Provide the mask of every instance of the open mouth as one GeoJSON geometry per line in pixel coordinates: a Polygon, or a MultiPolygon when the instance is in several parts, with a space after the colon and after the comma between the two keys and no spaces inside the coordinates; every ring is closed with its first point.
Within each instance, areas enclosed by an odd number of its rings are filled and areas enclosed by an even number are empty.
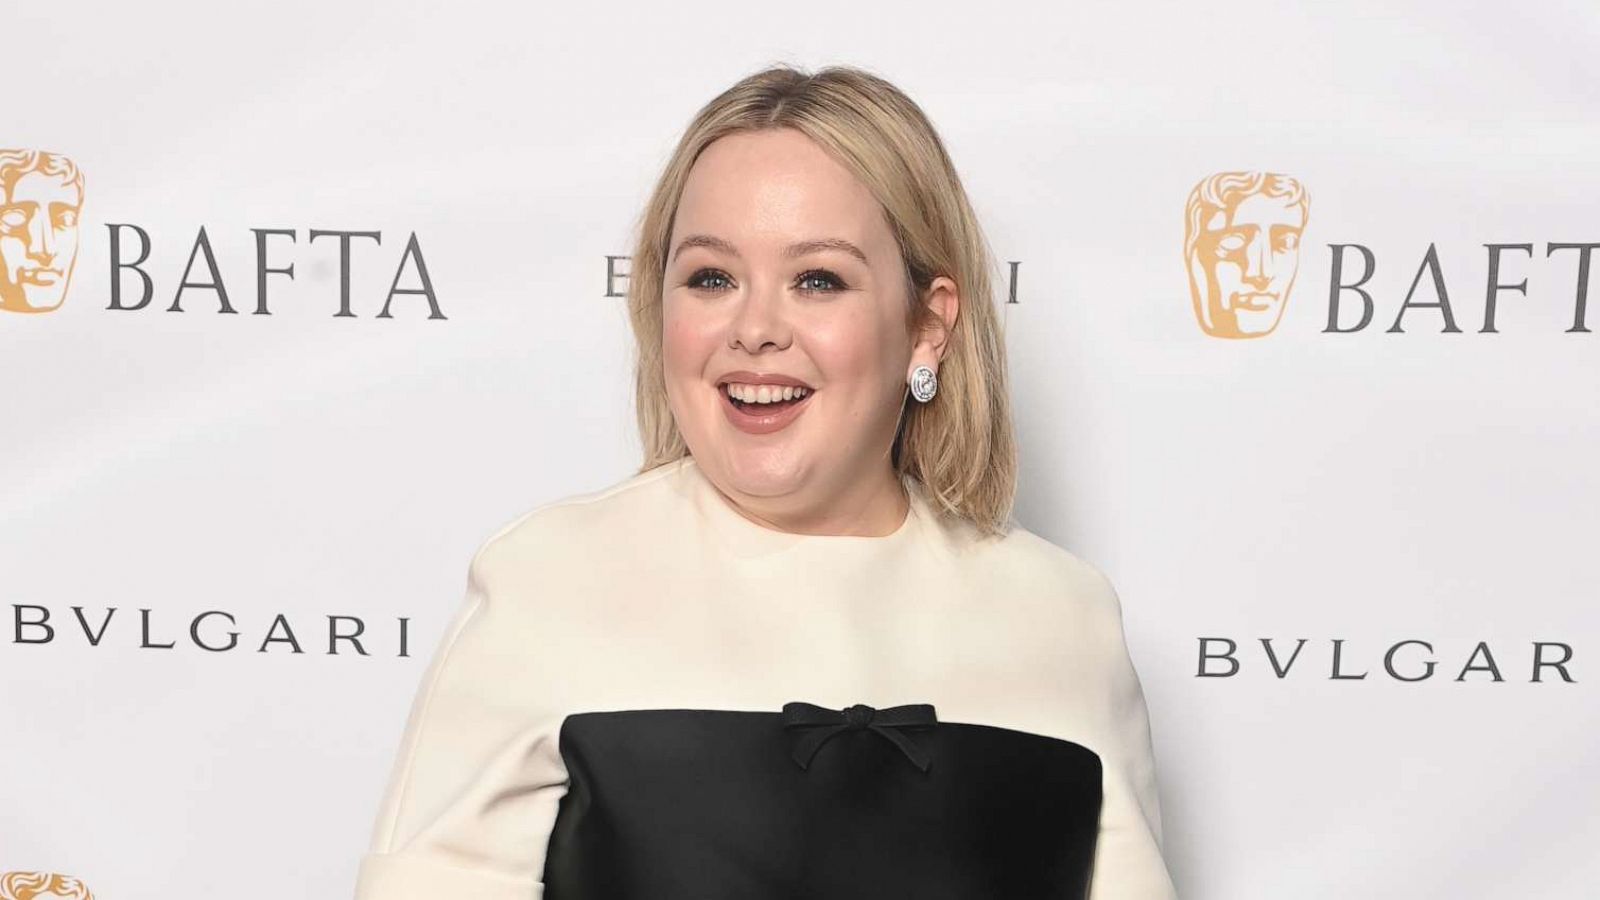
{"type": "Polygon", "coordinates": [[[719,385],[719,391],[735,410],[753,417],[765,417],[804,404],[814,391],[802,388],[782,389],[768,389],[766,393],[767,399],[762,401],[760,392],[745,391],[745,396],[752,399],[743,399],[731,392],[729,384],[719,385]],[[784,393],[790,395],[787,399],[783,398],[784,393]]]}

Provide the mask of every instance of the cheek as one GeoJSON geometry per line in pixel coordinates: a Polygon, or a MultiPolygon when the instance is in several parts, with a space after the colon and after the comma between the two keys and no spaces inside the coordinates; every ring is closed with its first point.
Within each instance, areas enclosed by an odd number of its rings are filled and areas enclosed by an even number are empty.
{"type": "Polygon", "coordinates": [[[1292,250],[1278,253],[1275,258],[1276,280],[1285,280],[1293,278],[1297,268],[1298,260],[1298,254],[1292,250]]]}
{"type": "Polygon", "coordinates": [[[880,310],[870,315],[853,313],[831,317],[813,324],[803,333],[806,353],[828,384],[846,386],[870,395],[882,384],[895,381],[891,371],[909,356],[909,340],[895,341],[895,324],[883,320],[893,312],[880,310]]]}
{"type": "Polygon", "coordinates": [[[677,312],[670,303],[663,307],[663,364],[669,378],[690,379],[703,375],[711,357],[716,353],[717,333],[714,323],[677,312]]]}

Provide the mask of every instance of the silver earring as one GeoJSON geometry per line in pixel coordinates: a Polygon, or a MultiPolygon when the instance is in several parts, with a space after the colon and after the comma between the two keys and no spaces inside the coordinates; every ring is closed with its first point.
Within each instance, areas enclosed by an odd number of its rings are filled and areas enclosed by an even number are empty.
{"type": "Polygon", "coordinates": [[[920,402],[926,403],[935,396],[937,389],[937,377],[935,371],[927,365],[918,365],[913,369],[910,379],[910,386],[913,397],[920,402]]]}

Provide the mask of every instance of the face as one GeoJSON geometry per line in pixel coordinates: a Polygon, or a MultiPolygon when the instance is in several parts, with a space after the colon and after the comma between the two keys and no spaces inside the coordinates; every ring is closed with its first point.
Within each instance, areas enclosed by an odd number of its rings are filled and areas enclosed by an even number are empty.
{"type": "Polygon", "coordinates": [[[0,205],[0,309],[29,312],[53,310],[63,301],[77,251],[78,217],[81,200],[78,189],[56,176],[33,170],[20,176],[0,205]]]}
{"type": "Polygon", "coordinates": [[[915,342],[907,327],[908,290],[902,256],[876,199],[851,173],[803,134],[789,128],[727,135],[705,148],[689,174],[672,230],[663,286],[664,364],[668,400],[679,429],[698,465],[721,487],[749,497],[772,498],[771,508],[807,506],[892,471],[888,458],[915,353],[928,355],[929,346],[915,342]],[[728,395],[733,385],[785,382],[805,388],[803,396],[775,406],[752,405],[745,409],[728,395]]]}
{"type": "Polygon", "coordinates": [[[1202,270],[1214,332],[1236,336],[1253,336],[1267,333],[1275,329],[1297,272],[1300,236],[1305,223],[1301,206],[1287,204],[1283,198],[1257,193],[1245,196],[1232,207],[1215,211],[1208,221],[1202,223],[1203,230],[1196,247],[1197,259],[1190,262],[1202,270]]]}

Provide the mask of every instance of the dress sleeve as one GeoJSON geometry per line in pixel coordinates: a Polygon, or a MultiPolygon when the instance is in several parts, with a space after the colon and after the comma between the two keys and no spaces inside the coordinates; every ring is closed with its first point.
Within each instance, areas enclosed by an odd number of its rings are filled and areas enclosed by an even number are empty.
{"type": "Polygon", "coordinates": [[[547,841],[567,778],[556,745],[559,717],[551,714],[537,678],[525,665],[530,623],[521,586],[497,587],[487,560],[494,538],[478,549],[469,566],[466,594],[425,673],[414,700],[367,852],[359,863],[355,900],[436,900],[447,897],[471,897],[475,900],[538,900],[547,841]]]}
{"type": "Polygon", "coordinates": [[[1176,900],[1176,891],[1162,855],[1162,826],[1150,724],[1142,688],[1128,651],[1119,598],[1110,581],[1096,570],[1099,658],[1105,685],[1101,741],[1103,800],[1089,900],[1176,900]]]}

